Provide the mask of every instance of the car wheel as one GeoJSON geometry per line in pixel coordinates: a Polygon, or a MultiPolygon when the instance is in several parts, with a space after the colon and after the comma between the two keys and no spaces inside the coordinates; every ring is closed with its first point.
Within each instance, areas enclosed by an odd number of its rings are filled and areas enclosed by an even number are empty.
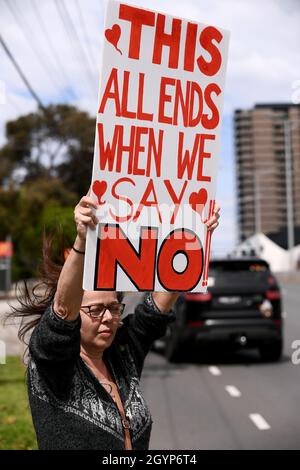
{"type": "Polygon", "coordinates": [[[270,344],[266,344],[259,347],[260,356],[263,361],[269,361],[274,362],[280,360],[282,354],[283,344],[282,340],[280,340],[270,344]]]}

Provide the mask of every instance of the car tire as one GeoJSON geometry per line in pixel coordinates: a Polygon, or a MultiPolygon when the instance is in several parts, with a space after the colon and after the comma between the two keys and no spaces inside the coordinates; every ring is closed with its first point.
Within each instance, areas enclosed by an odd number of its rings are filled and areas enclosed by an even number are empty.
{"type": "Polygon", "coordinates": [[[280,360],[280,359],[282,355],[283,343],[281,339],[277,341],[270,344],[261,345],[259,348],[260,356],[263,361],[274,362],[280,360]]]}

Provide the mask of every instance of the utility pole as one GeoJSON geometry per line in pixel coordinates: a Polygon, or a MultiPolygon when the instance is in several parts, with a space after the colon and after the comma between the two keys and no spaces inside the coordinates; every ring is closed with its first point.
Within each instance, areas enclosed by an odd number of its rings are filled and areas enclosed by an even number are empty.
{"type": "Polygon", "coordinates": [[[256,234],[258,234],[262,232],[261,213],[261,203],[260,186],[259,177],[260,173],[256,170],[254,170],[254,186],[255,192],[254,196],[255,204],[255,230],[256,234]]]}
{"type": "Polygon", "coordinates": [[[292,253],[291,251],[294,246],[295,241],[294,238],[294,218],[293,195],[293,190],[292,167],[292,159],[291,136],[291,131],[290,122],[286,119],[284,122],[284,133],[285,155],[285,171],[286,193],[287,215],[287,248],[289,252],[290,256],[290,270],[293,270],[293,266],[292,253]]]}
{"type": "Polygon", "coordinates": [[[254,188],[255,192],[254,196],[255,206],[255,221],[256,243],[256,251],[258,257],[260,253],[259,235],[262,231],[261,214],[261,202],[260,187],[259,174],[257,170],[255,168],[254,173],[254,188]]]}

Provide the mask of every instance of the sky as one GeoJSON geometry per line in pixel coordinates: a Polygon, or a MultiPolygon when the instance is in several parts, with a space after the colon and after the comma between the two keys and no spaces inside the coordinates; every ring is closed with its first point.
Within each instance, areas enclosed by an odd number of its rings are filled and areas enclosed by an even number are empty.
{"type": "MultiPolygon", "coordinates": [[[[229,253],[237,242],[236,198],[233,130],[233,113],[236,108],[250,108],[259,103],[275,102],[300,103],[300,73],[300,0],[126,0],[126,3],[144,7],[207,24],[211,24],[230,31],[230,42],[224,100],[220,162],[218,179],[217,200],[221,206],[220,225],[213,235],[212,254],[218,256],[229,253]]],[[[105,2],[101,0],[0,0],[0,33],[29,81],[44,105],[51,103],[67,102],[89,112],[91,116],[96,116],[100,61],[103,33],[105,2]]],[[[36,109],[36,104],[0,45],[0,147],[5,141],[5,122],[36,109]]]]}

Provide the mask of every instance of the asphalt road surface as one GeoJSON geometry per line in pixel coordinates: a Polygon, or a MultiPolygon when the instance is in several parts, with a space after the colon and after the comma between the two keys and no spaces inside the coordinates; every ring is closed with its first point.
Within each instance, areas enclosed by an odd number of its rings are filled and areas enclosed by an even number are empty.
{"type": "MultiPolygon", "coordinates": [[[[293,342],[300,339],[300,284],[282,284],[283,299],[285,342],[283,359],[277,363],[262,363],[256,350],[244,351],[229,355],[220,349],[216,351],[213,357],[197,358],[191,363],[176,365],[169,364],[162,354],[151,352],[146,360],[142,380],[142,388],[149,405],[153,420],[153,428],[150,449],[162,450],[201,449],[300,449],[300,365],[292,364],[292,354],[296,352],[292,347],[293,342]]],[[[22,348],[16,340],[16,327],[4,328],[0,326],[0,344],[5,341],[7,354],[21,354],[22,348]]],[[[139,296],[133,295],[128,298],[128,311],[132,310],[139,296]]],[[[7,310],[7,303],[0,301],[0,316],[7,310]]]]}
{"type": "Polygon", "coordinates": [[[142,387],[150,407],[153,420],[153,427],[150,449],[168,449],[172,450],[189,449],[300,449],[300,365],[292,364],[292,355],[296,351],[292,347],[293,342],[300,339],[300,299],[299,284],[282,285],[284,303],[285,341],[284,353],[281,361],[276,363],[262,363],[256,350],[246,350],[229,355],[220,350],[213,357],[195,358],[195,362],[177,365],[168,364],[163,355],[151,352],[147,358],[142,379],[142,387]]]}

